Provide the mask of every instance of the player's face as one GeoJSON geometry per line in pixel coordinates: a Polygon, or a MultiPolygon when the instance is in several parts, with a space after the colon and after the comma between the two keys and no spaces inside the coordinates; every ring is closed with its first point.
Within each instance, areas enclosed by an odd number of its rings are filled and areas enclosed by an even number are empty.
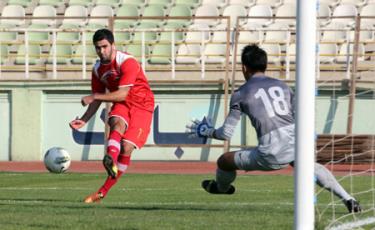
{"type": "Polygon", "coordinates": [[[95,49],[97,54],[100,59],[101,63],[110,63],[113,58],[113,56],[115,48],[114,44],[110,44],[108,40],[104,39],[99,41],[98,41],[94,43],[95,49]]]}

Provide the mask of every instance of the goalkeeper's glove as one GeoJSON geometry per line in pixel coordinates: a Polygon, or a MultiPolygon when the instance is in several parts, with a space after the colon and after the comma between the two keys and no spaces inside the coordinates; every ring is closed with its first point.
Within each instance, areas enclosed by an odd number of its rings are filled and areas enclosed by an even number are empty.
{"type": "Polygon", "coordinates": [[[192,119],[191,121],[192,123],[187,124],[186,127],[186,133],[190,134],[189,135],[189,138],[195,138],[200,137],[200,138],[204,137],[208,137],[212,138],[214,133],[215,129],[212,124],[210,120],[205,117],[204,117],[202,121],[201,121],[197,119],[192,119]]]}

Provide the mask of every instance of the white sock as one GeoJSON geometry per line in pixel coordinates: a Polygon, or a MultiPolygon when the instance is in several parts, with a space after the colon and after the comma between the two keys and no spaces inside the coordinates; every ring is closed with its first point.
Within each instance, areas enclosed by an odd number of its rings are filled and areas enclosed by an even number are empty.
{"type": "Polygon", "coordinates": [[[318,163],[315,163],[315,175],[317,180],[317,184],[322,187],[333,193],[341,199],[345,201],[350,199],[354,199],[353,197],[348,194],[345,190],[338,182],[331,172],[322,165],[318,163]]]}

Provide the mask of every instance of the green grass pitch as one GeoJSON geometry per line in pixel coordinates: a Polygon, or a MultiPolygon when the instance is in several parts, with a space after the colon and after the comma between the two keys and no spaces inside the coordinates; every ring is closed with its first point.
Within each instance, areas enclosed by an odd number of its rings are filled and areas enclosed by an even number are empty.
{"type": "MultiPolygon", "coordinates": [[[[100,204],[85,204],[81,202],[85,196],[97,190],[105,178],[105,174],[91,174],[71,173],[61,174],[39,173],[0,173],[0,229],[91,229],[199,229],[293,229],[293,177],[281,175],[239,175],[235,183],[236,191],[235,195],[210,195],[200,188],[200,180],[213,178],[213,175],[187,175],[133,174],[125,175],[100,204]]],[[[318,197],[317,208],[321,210],[328,209],[317,222],[316,229],[323,229],[332,217],[332,207],[327,207],[331,194],[323,191],[318,197]]],[[[371,183],[372,178],[368,176],[360,176],[353,180],[354,188],[360,191],[368,190],[371,183]]],[[[372,192],[364,193],[359,197],[364,208],[372,208],[372,192]]],[[[335,208],[337,217],[346,214],[346,208],[338,202],[335,208]]],[[[349,181],[344,180],[343,184],[346,189],[350,187],[349,181]]],[[[366,226],[361,229],[370,229],[375,226],[366,226]]],[[[360,214],[355,217],[359,218],[369,214],[360,214]]]]}

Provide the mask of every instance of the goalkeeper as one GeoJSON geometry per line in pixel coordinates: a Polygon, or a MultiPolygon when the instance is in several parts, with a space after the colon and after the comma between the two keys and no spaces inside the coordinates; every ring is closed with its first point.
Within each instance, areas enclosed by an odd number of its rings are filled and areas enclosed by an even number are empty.
{"type": "MultiPolygon", "coordinates": [[[[190,136],[195,136],[212,138],[222,140],[229,140],[233,135],[235,128],[241,117],[242,112],[247,115],[256,131],[258,140],[258,147],[251,149],[246,149],[222,154],[217,161],[216,180],[204,180],[201,185],[208,193],[217,194],[232,194],[236,191],[232,183],[236,177],[236,170],[243,170],[250,171],[257,170],[268,171],[281,169],[293,164],[295,155],[294,151],[295,139],[295,125],[293,105],[294,103],[294,95],[290,88],[282,81],[265,76],[267,65],[267,53],[256,45],[248,45],[243,49],[241,57],[243,74],[246,81],[239,89],[234,92],[230,102],[230,111],[223,124],[220,128],[215,129],[207,118],[202,121],[196,120],[191,124],[187,126],[190,136]]],[[[360,212],[361,208],[359,204],[352,196],[348,194],[331,173],[321,164],[315,163],[315,175],[318,185],[332,192],[336,195],[343,201],[349,212],[360,212]]]]}

